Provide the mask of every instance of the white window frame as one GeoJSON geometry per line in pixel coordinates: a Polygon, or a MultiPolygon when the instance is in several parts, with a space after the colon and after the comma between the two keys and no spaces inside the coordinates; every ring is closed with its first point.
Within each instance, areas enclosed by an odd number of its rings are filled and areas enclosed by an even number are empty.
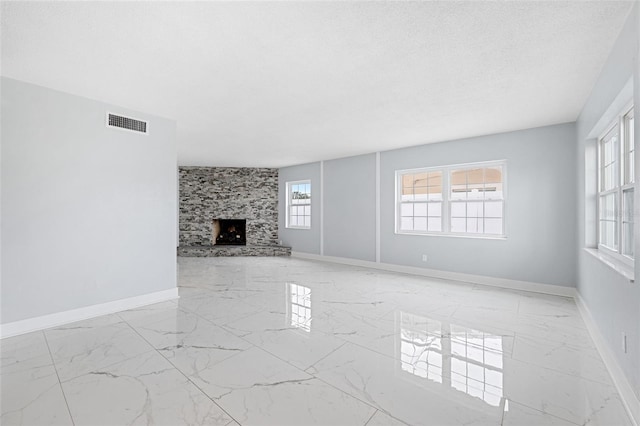
{"type": "MultiPolygon", "coordinates": [[[[633,104],[628,104],[616,117],[615,119],[597,139],[597,168],[596,225],[596,243],[599,251],[629,266],[634,267],[634,257],[623,253],[625,241],[623,225],[624,221],[624,194],[628,192],[634,192],[635,180],[633,175],[629,175],[627,159],[629,141],[627,119],[634,111],[633,104]],[[600,227],[601,209],[601,197],[614,193],[616,197],[615,210],[617,248],[612,248],[601,244],[601,231],[600,227]],[[603,154],[602,141],[615,129],[618,133],[618,144],[616,151],[616,168],[614,176],[616,180],[614,187],[608,190],[603,190],[602,160],[603,154]]],[[[633,235],[631,239],[633,245],[633,235]]],[[[634,203],[636,202],[634,194],[634,203]]]]}
{"type": "Polygon", "coordinates": [[[286,219],[285,228],[292,229],[311,230],[312,212],[311,210],[313,199],[311,183],[310,178],[305,180],[292,181],[286,182],[286,219]],[[291,225],[290,222],[290,214],[292,205],[292,194],[291,187],[294,185],[300,185],[305,184],[310,186],[310,198],[308,204],[303,204],[300,206],[304,206],[308,205],[310,210],[309,219],[309,226],[291,225]]]}
{"type": "Polygon", "coordinates": [[[401,235],[415,235],[438,236],[491,239],[507,239],[507,159],[489,161],[449,165],[410,169],[396,170],[395,175],[396,182],[395,183],[396,192],[395,197],[395,233],[401,235]],[[451,221],[450,212],[452,201],[450,196],[451,192],[450,175],[452,170],[458,170],[482,168],[496,166],[502,167],[502,184],[503,188],[502,209],[502,234],[469,233],[467,232],[451,232],[451,221]],[[413,230],[409,231],[400,229],[402,182],[402,175],[407,174],[427,173],[437,171],[442,171],[442,231],[419,231],[413,230]]]}

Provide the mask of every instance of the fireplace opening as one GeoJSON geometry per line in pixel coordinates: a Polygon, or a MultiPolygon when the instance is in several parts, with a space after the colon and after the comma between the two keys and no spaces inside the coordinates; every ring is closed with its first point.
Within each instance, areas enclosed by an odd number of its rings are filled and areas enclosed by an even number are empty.
{"type": "Polygon", "coordinates": [[[213,219],[213,245],[246,245],[246,219],[213,219]]]}

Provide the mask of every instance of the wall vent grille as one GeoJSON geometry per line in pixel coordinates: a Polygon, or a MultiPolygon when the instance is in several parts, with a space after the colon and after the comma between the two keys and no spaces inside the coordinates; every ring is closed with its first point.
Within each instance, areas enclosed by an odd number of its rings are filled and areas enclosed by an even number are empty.
{"type": "Polygon", "coordinates": [[[148,123],[145,121],[135,119],[119,115],[108,113],[107,116],[107,126],[131,131],[139,133],[148,134],[148,123]]]}

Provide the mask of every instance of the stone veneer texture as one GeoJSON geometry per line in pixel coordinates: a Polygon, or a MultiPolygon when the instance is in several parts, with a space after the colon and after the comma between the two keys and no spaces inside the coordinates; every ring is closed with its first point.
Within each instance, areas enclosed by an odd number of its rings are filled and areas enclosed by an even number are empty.
{"type": "Polygon", "coordinates": [[[278,169],[263,168],[189,167],[179,167],[179,195],[180,199],[179,222],[179,246],[212,246],[213,219],[247,219],[247,246],[258,245],[277,245],[278,231],[278,169]]]}

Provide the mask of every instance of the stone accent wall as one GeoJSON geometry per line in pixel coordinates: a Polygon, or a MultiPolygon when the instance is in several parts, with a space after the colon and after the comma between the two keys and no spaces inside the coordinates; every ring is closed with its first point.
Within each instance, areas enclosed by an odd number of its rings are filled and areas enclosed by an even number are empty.
{"type": "Polygon", "coordinates": [[[179,195],[180,199],[179,216],[179,246],[212,246],[213,219],[247,219],[247,246],[277,245],[278,236],[278,169],[263,168],[179,167],[179,195]]]}

